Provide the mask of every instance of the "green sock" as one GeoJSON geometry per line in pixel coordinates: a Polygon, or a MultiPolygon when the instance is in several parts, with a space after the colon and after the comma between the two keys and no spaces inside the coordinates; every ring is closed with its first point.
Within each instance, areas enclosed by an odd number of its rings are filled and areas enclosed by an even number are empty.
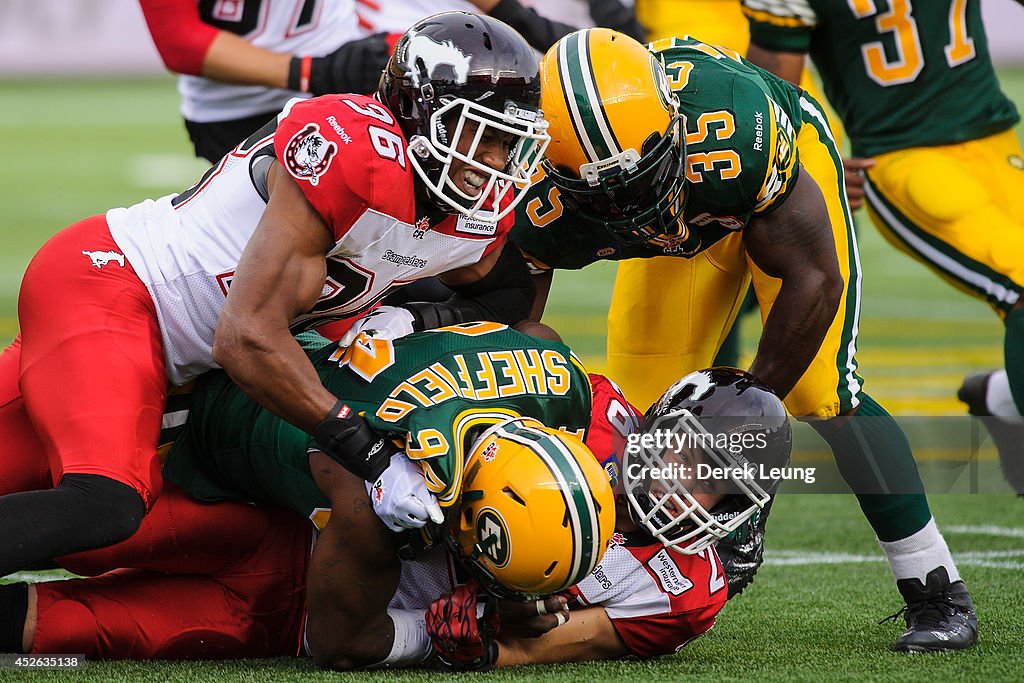
{"type": "Polygon", "coordinates": [[[1009,312],[1005,319],[1005,329],[1004,346],[1005,366],[1012,396],[1018,411],[1024,416],[1024,308],[1018,308],[1009,312]]]}
{"type": "Polygon", "coordinates": [[[832,449],[840,473],[856,495],[862,510],[880,541],[893,541],[905,538],[921,530],[932,519],[924,489],[910,445],[901,427],[878,403],[865,394],[854,419],[837,419],[810,423],[832,449]]]}

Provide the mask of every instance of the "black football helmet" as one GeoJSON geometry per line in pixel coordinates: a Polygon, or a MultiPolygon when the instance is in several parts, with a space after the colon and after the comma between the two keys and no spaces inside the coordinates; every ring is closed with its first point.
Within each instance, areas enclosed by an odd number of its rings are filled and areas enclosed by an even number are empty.
{"type": "Polygon", "coordinates": [[[396,116],[408,142],[409,161],[442,211],[473,216],[482,210],[489,211],[488,218],[495,220],[507,214],[528,189],[548,143],[547,124],[539,108],[540,90],[539,65],[533,50],[516,30],[495,19],[466,12],[444,12],[421,20],[400,37],[380,81],[379,97],[396,116]],[[513,135],[509,154],[503,169],[494,169],[473,159],[482,138],[488,134],[513,135]],[[456,159],[468,164],[486,179],[476,197],[468,194],[454,184],[448,173],[456,159]],[[473,131],[472,142],[464,153],[456,150],[464,131],[473,131]],[[499,205],[513,186],[519,190],[512,201],[499,205]]]}
{"type": "Polygon", "coordinates": [[[644,448],[642,440],[626,450],[624,467],[626,490],[632,520],[671,549],[687,554],[697,553],[733,532],[769,504],[781,481],[781,473],[772,469],[788,466],[792,445],[792,433],[786,411],[778,396],[748,373],[734,368],[716,367],[691,373],[671,386],[645,413],[643,435],[652,435],[653,446],[644,448]],[[696,487],[705,493],[725,494],[709,511],[691,495],[696,487]]]}

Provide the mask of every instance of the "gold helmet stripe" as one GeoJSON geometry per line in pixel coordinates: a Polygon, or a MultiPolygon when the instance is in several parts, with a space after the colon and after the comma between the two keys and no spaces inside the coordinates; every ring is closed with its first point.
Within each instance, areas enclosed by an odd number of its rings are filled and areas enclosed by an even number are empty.
{"type": "Polygon", "coordinates": [[[563,97],[568,106],[570,116],[575,132],[590,163],[601,161],[617,155],[622,151],[613,133],[602,103],[591,59],[589,39],[592,31],[587,29],[566,36],[558,45],[558,67],[563,97]]]}
{"type": "Polygon", "coordinates": [[[572,560],[568,574],[568,583],[573,586],[587,576],[595,567],[603,549],[601,543],[600,514],[586,477],[572,453],[561,441],[538,429],[514,422],[510,422],[500,428],[505,437],[534,451],[546,465],[559,485],[568,511],[573,538],[572,560]]]}

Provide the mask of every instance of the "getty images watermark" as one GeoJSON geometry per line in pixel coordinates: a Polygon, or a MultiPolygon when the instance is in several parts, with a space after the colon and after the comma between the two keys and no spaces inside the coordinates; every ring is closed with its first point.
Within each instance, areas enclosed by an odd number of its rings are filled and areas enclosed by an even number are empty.
{"type": "Polygon", "coordinates": [[[627,437],[625,477],[629,480],[663,480],[705,482],[755,481],[797,481],[813,485],[816,480],[816,466],[774,466],[761,462],[751,462],[755,453],[768,447],[768,438],[764,432],[713,433],[703,430],[681,430],[674,427],[631,434],[627,437]],[[692,457],[692,454],[716,453],[729,457],[720,458],[692,457]],[[659,454],[660,457],[635,459],[640,454],[659,454]]]}

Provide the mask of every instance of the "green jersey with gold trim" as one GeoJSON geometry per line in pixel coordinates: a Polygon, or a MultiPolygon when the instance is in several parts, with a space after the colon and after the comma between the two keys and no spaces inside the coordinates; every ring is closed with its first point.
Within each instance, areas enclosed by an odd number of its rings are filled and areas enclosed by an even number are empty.
{"type": "Polygon", "coordinates": [[[978,0],[742,0],[744,11],[750,22],[752,43],[772,50],[809,53],[821,76],[826,95],[844,123],[856,157],[913,147],[952,144],[983,137],[1011,128],[1020,118],[1013,103],[1001,92],[988,51],[978,0]]]}
{"type": "Polygon", "coordinates": [[[517,220],[511,236],[537,269],[582,267],[597,260],[639,258],[667,255],[693,257],[732,232],[741,230],[759,213],[769,212],[782,203],[794,185],[799,166],[795,139],[801,125],[800,93],[794,86],[747,62],[736,53],[689,38],[669,38],[649,46],[662,63],[686,121],[685,234],[662,245],[621,243],[609,232],[594,229],[565,211],[557,188],[546,178],[535,183],[517,208],[517,220]]]}
{"type": "MultiPolygon", "coordinates": [[[[565,345],[524,335],[498,323],[466,323],[416,334],[392,341],[361,336],[347,349],[309,332],[299,338],[326,388],[366,418],[374,430],[395,440],[412,459],[422,464],[428,486],[444,508],[457,502],[467,450],[482,429],[510,417],[528,416],[583,437],[590,421],[591,395],[588,375],[580,362],[565,345]]],[[[309,470],[307,451],[318,448],[311,436],[260,407],[219,371],[201,376],[193,392],[193,403],[184,433],[170,449],[163,474],[200,500],[236,499],[286,507],[307,516],[322,526],[329,503],[316,485],[309,470]]]]}

